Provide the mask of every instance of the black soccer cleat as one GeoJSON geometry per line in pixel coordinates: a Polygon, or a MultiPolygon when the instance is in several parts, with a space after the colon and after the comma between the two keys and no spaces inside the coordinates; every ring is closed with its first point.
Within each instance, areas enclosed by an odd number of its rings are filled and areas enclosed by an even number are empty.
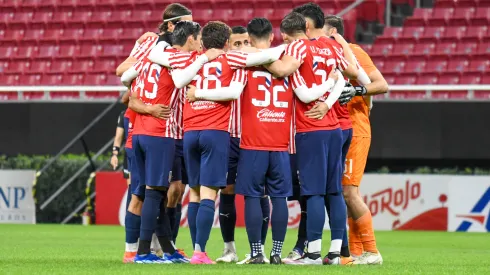
{"type": "Polygon", "coordinates": [[[278,254],[274,255],[270,255],[270,264],[274,265],[278,265],[283,264],[280,255],[276,255],[278,254]]]}
{"type": "Polygon", "coordinates": [[[265,264],[264,256],[261,254],[256,255],[255,257],[251,257],[249,261],[248,260],[246,264],[265,264]]]}

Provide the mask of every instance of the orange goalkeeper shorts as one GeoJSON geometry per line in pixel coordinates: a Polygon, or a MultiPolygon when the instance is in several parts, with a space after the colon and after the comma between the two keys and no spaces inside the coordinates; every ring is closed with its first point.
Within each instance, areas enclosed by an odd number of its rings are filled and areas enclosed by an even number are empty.
{"type": "Polygon", "coordinates": [[[343,177],[342,181],[342,185],[348,185],[359,186],[361,182],[364,172],[365,168],[370,147],[371,139],[370,137],[353,137],[346,158],[343,177]]]}

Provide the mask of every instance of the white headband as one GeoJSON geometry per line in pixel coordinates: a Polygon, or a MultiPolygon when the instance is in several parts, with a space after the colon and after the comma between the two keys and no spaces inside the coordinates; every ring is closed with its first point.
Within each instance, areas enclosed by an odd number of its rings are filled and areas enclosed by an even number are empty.
{"type": "MultiPolygon", "coordinates": [[[[182,16],[177,16],[172,18],[163,20],[163,22],[167,22],[175,20],[185,16],[189,16],[187,15],[180,15],[182,16]]],[[[190,13],[189,15],[191,15],[190,13]]]]}

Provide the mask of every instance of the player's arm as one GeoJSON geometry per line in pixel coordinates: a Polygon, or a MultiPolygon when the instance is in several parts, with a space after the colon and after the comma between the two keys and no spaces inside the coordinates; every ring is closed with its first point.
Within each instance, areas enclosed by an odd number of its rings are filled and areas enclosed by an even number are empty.
{"type": "Polygon", "coordinates": [[[145,40],[150,37],[154,37],[159,36],[155,33],[151,32],[148,32],[144,34],[136,41],[134,46],[128,58],[119,65],[116,69],[116,75],[120,77],[127,70],[132,66],[138,61],[138,59],[134,57],[140,47],[145,40]]]}
{"type": "Polygon", "coordinates": [[[233,78],[228,87],[222,87],[214,89],[198,89],[194,86],[189,86],[189,88],[186,92],[186,97],[189,102],[192,102],[200,100],[221,101],[229,101],[238,99],[243,91],[246,84],[246,72],[243,70],[236,70],[233,76],[233,78]]]}
{"type": "Polygon", "coordinates": [[[330,91],[338,81],[338,76],[336,70],[332,70],[329,75],[327,80],[320,85],[314,85],[310,88],[308,88],[301,74],[297,71],[292,75],[294,92],[300,101],[305,103],[309,103],[318,99],[323,96],[326,92],[330,91]]]}
{"type": "Polygon", "coordinates": [[[130,90],[129,88],[123,95],[121,99],[121,103],[122,103],[126,105],[128,105],[129,104],[130,90]]]}
{"type": "Polygon", "coordinates": [[[278,60],[270,64],[263,66],[268,70],[277,77],[281,78],[286,77],[290,75],[298,69],[302,65],[303,60],[306,56],[306,47],[302,41],[298,40],[287,45],[284,51],[284,55],[278,60]]]}
{"type": "Polygon", "coordinates": [[[204,64],[209,61],[213,60],[222,54],[224,54],[224,50],[214,49],[208,49],[205,54],[202,54],[198,57],[189,65],[182,69],[182,63],[179,65],[171,65],[175,68],[172,72],[172,78],[177,89],[178,88],[183,88],[188,85],[197,74],[204,64]]]}
{"type": "Polygon", "coordinates": [[[122,143],[124,136],[124,112],[123,110],[118,118],[117,126],[116,128],[116,132],[113,144],[112,156],[110,161],[112,166],[113,166],[114,171],[117,167],[118,165],[118,156],[122,143]]]}
{"type": "Polygon", "coordinates": [[[171,109],[167,106],[161,104],[149,105],[144,104],[137,96],[134,92],[130,98],[129,104],[129,108],[136,112],[140,114],[150,115],[156,117],[156,118],[167,119],[170,117],[171,113],[171,109]]]}
{"type": "Polygon", "coordinates": [[[160,41],[150,52],[148,56],[148,59],[152,62],[168,68],[170,68],[170,57],[171,57],[176,54],[174,53],[166,51],[164,50],[171,45],[164,41],[160,41]]]}
{"type": "MultiPolygon", "coordinates": [[[[344,75],[350,79],[356,79],[358,76],[358,70],[356,66],[357,63],[356,58],[349,45],[345,39],[339,34],[334,34],[333,36],[338,43],[342,46],[343,52],[343,56],[347,62],[346,66],[344,67],[341,66],[342,72],[344,75]]],[[[337,52],[337,55],[342,56],[342,54],[337,52]]]]}
{"type": "Polygon", "coordinates": [[[334,103],[338,100],[346,83],[341,73],[337,71],[338,79],[337,83],[335,84],[332,91],[324,102],[320,102],[316,104],[313,108],[305,112],[306,116],[313,119],[322,119],[328,112],[332,107],[334,103]]]}
{"type": "Polygon", "coordinates": [[[278,60],[285,49],[285,45],[281,45],[276,47],[262,50],[258,52],[250,53],[249,52],[246,56],[246,67],[251,67],[266,64],[268,64],[278,60]]]}
{"type": "Polygon", "coordinates": [[[139,72],[138,68],[139,64],[140,63],[136,63],[124,72],[121,77],[121,83],[125,86],[129,88],[130,87],[133,80],[138,76],[139,72]]]}

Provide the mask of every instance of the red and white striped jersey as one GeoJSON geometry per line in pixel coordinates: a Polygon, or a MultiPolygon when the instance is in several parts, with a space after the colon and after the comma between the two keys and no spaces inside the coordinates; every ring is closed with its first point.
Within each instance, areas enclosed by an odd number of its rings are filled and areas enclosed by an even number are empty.
{"type": "MultiPolygon", "coordinates": [[[[246,67],[247,53],[235,51],[231,51],[221,55],[214,60],[205,64],[200,70],[197,75],[191,83],[199,89],[215,89],[221,87],[225,87],[229,86],[231,81],[235,81],[235,78],[244,78],[244,73],[234,73],[238,69],[246,67]]],[[[198,101],[190,103],[186,101],[184,107],[184,131],[199,130],[217,130],[230,131],[231,105],[230,101],[219,102],[209,101],[198,101]]],[[[187,65],[190,65],[199,56],[198,55],[190,59],[187,65]]]]}
{"type": "Polygon", "coordinates": [[[293,107],[291,123],[290,130],[289,143],[288,150],[289,154],[296,154],[295,136],[296,132],[295,117],[295,113],[294,108],[295,110],[294,104],[294,100],[293,102],[293,107]]]}
{"type": "Polygon", "coordinates": [[[183,123],[183,111],[185,99],[185,89],[178,89],[178,97],[176,106],[173,113],[174,121],[174,138],[177,139],[183,139],[183,128],[184,130],[183,123]]]}
{"type": "Polygon", "coordinates": [[[138,60],[142,60],[150,53],[153,48],[157,43],[159,37],[149,37],[139,45],[135,51],[131,53],[131,56],[137,59],[138,60]]]}
{"type": "Polygon", "coordinates": [[[231,137],[240,138],[241,136],[241,102],[242,96],[241,96],[236,100],[232,101],[231,106],[231,113],[229,129],[230,135],[231,137]]]}

